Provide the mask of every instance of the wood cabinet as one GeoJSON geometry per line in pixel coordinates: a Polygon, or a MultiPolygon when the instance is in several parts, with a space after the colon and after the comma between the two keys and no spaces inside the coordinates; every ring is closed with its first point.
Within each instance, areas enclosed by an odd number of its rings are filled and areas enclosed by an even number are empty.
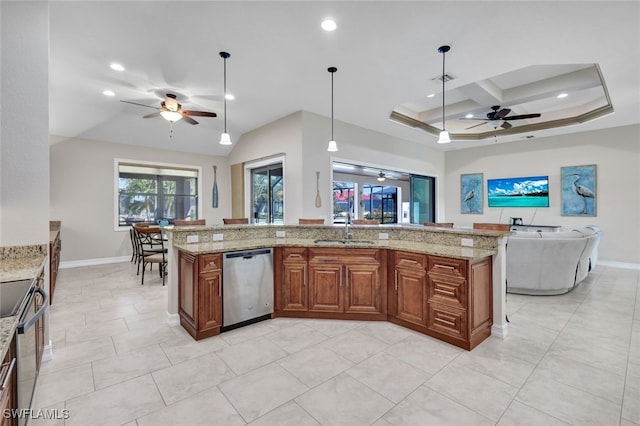
{"type": "Polygon", "coordinates": [[[50,271],[49,278],[50,285],[49,294],[49,303],[52,303],[58,271],[59,269],[61,249],[61,244],[60,233],[58,232],[54,240],[50,242],[49,253],[49,273],[50,271]]]}
{"type": "Polygon", "coordinates": [[[308,277],[307,270],[308,266],[307,255],[307,249],[298,247],[287,247],[285,248],[277,248],[274,252],[274,258],[276,265],[275,271],[276,293],[276,302],[275,300],[276,311],[293,312],[304,312],[308,311],[308,277]],[[281,268],[277,267],[282,264],[281,268]]]}
{"type": "Polygon", "coordinates": [[[178,271],[179,276],[178,297],[180,321],[181,325],[197,340],[219,334],[222,323],[222,254],[203,254],[195,256],[179,251],[178,271]]]}
{"type": "Polygon", "coordinates": [[[396,251],[392,251],[394,269],[392,278],[389,282],[389,286],[392,291],[391,296],[389,299],[393,305],[389,308],[389,312],[395,319],[409,323],[422,328],[426,328],[427,322],[427,290],[426,255],[396,251]]]}
{"type": "Polygon", "coordinates": [[[436,256],[428,256],[427,274],[428,278],[428,296],[427,300],[428,316],[427,328],[430,334],[443,340],[466,349],[470,350],[491,334],[492,316],[492,263],[490,257],[472,260],[454,259],[436,256]]]}
{"type": "Polygon", "coordinates": [[[17,409],[17,369],[15,349],[15,337],[8,345],[7,353],[0,363],[0,426],[13,426],[17,424],[17,416],[3,415],[5,413],[10,413],[10,410],[17,409]]]}
{"type": "Polygon", "coordinates": [[[381,278],[383,266],[381,251],[376,249],[309,248],[309,269],[308,284],[309,312],[341,313],[358,315],[363,314],[374,314],[378,315],[386,313],[386,294],[383,290],[381,278]]]}

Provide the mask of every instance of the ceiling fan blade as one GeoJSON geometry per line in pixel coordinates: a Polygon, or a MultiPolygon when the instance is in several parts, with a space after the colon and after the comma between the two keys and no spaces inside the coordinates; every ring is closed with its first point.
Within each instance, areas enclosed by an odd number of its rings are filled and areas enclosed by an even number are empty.
{"type": "Polygon", "coordinates": [[[460,120],[474,120],[472,121],[486,120],[484,121],[488,120],[487,118],[473,117],[468,117],[470,118],[465,117],[461,117],[457,119],[460,120]]]}
{"type": "Polygon", "coordinates": [[[504,121],[500,127],[504,129],[508,129],[514,126],[511,125],[511,124],[505,121],[504,121]]]}
{"type": "Polygon", "coordinates": [[[156,109],[156,107],[139,103],[135,102],[128,101],[122,100],[119,101],[121,102],[136,105],[145,107],[152,108],[156,109]]]}
{"type": "Polygon", "coordinates": [[[507,108],[504,108],[499,111],[495,112],[493,116],[494,119],[501,119],[508,115],[511,111],[511,110],[507,108]]]}
{"type": "Polygon", "coordinates": [[[482,122],[482,123],[477,124],[469,127],[464,130],[467,130],[472,129],[476,127],[481,126],[486,124],[486,122],[482,122]]]}
{"type": "Polygon", "coordinates": [[[198,123],[197,121],[191,118],[185,114],[182,115],[184,121],[185,121],[190,124],[195,125],[199,124],[198,123]]]}
{"type": "Polygon", "coordinates": [[[217,114],[212,112],[200,111],[186,110],[182,110],[183,115],[191,116],[212,117],[217,117],[217,114]]]}
{"type": "Polygon", "coordinates": [[[156,111],[156,112],[143,116],[143,118],[151,118],[159,116],[161,111],[156,111]]]}
{"type": "Polygon", "coordinates": [[[521,119],[536,118],[541,116],[541,114],[539,113],[536,113],[532,114],[527,114],[512,116],[508,117],[504,117],[503,120],[516,120],[521,119]]]}

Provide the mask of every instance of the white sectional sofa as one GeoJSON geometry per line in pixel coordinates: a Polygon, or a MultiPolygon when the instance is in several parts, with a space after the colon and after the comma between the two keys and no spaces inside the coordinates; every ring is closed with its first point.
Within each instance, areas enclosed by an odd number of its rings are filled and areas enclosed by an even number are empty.
{"type": "Polygon", "coordinates": [[[506,252],[506,277],[508,293],[535,295],[554,295],[566,293],[570,291],[587,277],[588,273],[596,267],[597,261],[597,250],[601,235],[601,231],[596,226],[587,226],[581,229],[565,230],[554,232],[538,232],[516,231],[508,238],[506,252]]]}

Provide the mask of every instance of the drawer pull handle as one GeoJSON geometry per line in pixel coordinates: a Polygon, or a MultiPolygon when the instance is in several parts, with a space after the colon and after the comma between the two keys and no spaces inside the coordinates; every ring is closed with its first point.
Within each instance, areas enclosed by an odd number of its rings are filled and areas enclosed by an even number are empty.
{"type": "Polygon", "coordinates": [[[398,291],[398,272],[396,269],[395,274],[395,291],[398,291]]]}
{"type": "Polygon", "coordinates": [[[454,266],[446,265],[436,265],[435,268],[442,269],[451,270],[449,271],[454,271],[455,269],[455,267],[454,266]]]}
{"type": "Polygon", "coordinates": [[[455,291],[452,291],[440,288],[437,288],[435,289],[436,293],[451,297],[456,297],[456,295],[455,291]]]}
{"type": "Polygon", "coordinates": [[[449,327],[454,328],[456,324],[455,323],[454,321],[449,320],[445,318],[440,317],[436,317],[435,320],[437,322],[449,327]]]}
{"type": "Polygon", "coordinates": [[[402,262],[406,262],[416,264],[418,264],[418,261],[412,259],[408,259],[404,258],[400,261],[402,262]]]}

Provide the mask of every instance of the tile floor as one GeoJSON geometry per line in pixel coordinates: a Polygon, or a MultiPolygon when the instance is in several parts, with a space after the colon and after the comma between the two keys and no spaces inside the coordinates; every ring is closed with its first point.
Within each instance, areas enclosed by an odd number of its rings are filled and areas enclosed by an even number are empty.
{"type": "Polygon", "coordinates": [[[279,426],[328,425],[474,425],[640,425],[640,310],[639,271],[600,267],[578,288],[567,295],[546,297],[508,295],[510,334],[505,340],[490,338],[470,353],[389,323],[291,319],[268,320],[195,343],[181,327],[168,327],[165,322],[167,290],[154,273],[142,287],[132,265],[124,263],[61,270],[50,315],[50,334],[53,344],[53,359],[43,364],[33,407],[69,411],[68,420],[36,420],[30,424],[142,426],[153,425],[275,425],[279,426]]]}

